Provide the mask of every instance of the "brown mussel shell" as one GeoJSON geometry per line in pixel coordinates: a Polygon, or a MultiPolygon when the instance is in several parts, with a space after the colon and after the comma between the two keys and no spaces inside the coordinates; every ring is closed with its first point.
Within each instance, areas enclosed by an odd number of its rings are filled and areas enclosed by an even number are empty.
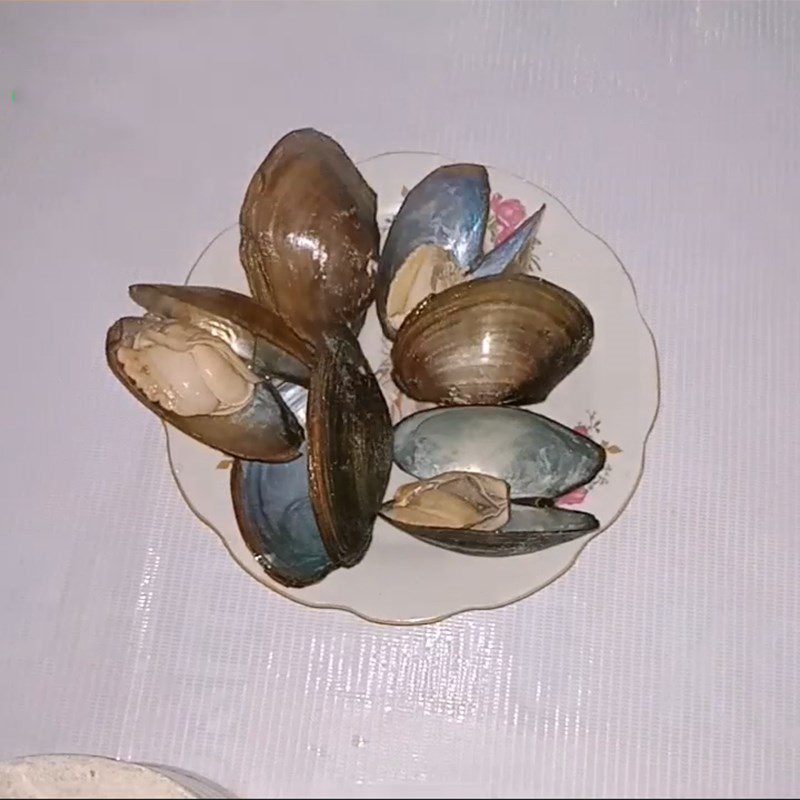
{"type": "Polygon", "coordinates": [[[307,421],[309,492],[317,524],[325,547],[336,566],[352,566],[362,559],[370,543],[374,522],[384,497],[392,464],[393,431],[387,406],[377,381],[354,336],[344,327],[334,333],[323,335],[318,346],[318,362],[312,374],[308,396],[307,421]]]}
{"type": "Polygon", "coordinates": [[[332,138],[310,128],[291,132],[277,142],[250,181],[240,213],[240,257],[253,296],[259,303],[274,308],[303,337],[313,342],[319,333],[342,322],[358,333],[374,294],[374,276],[379,248],[379,235],[376,218],[376,196],[345,152],[332,138]]]}
{"type": "Polygon", "coordinates": [[[105,349],[108,366],[117,378],[137,400],[162,419],[203,444],[233,456],[258,461],[285,462],[298,458],[303,440],[303,430],[275,387],[267,379],[256,385],[253,397],[247,407],[228,416],[181,416],[148,399],[123,369],[117,357],[117,351],[121,345],[129,346],[137,333],[146,323],[146,319],[129,317],[118,320],[107,332],[105,349]]]}
{"type": "Polygon", "coordinates": [[[285,380],[307,387],[315,357],[314,346],[298,336],[284,319],[246,295],[215,287],[156,284],[137,284],[128,288],[132,300],[153,314],[189,323],[218,337],[228,344],[235,353],[253,365],[257,373],[285,380]]]}
{"type": "Polygon", "coordinates": [[[499,275],[469,281],[427,298],[408,315],[399,330],[392,350],[393,380],[404,393],[415,400],[445,405],[524,405],[543,401],[554,387],[587,356],[593,341],[593,319],[585,305],[569,291],[545,280],[525,275],[499,275]]]}

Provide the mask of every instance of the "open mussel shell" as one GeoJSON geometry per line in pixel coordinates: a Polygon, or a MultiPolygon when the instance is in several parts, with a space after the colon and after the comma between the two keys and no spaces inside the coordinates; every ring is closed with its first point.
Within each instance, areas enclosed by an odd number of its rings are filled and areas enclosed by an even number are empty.
{"type": "Polygon", "coordinates": [[[245,543],[267,574],[284,586],[303,587],[318,582],[335,568],[323,544],[308,495],[307,460],[304,452],[301,457],[287,464],[272,464],[235,460],[231,474],[231,491],[237,523],[245,543]]]}
{"type": "Polygon", "coordinates": [[[376,281],[376,306],[380,322],[386,336],[391,339],[395,337],[395,330],[387,317],[386,307],[390,286],[397,273],[412,253],[422,245],[435,245],[451,254],[456,265],[465,272],[481,256],[488,216],[489,198],[489,186],[486,168],[476,164],[453,164],[440,167],[429,174],[407,194],[390,228],[381,254],[376,281]]]}
{"type": "Polygon", "coordinates": [[[592,440],[544,416],[520,408],[483,406],[426,409],[407,417],[396,426],[394,437],[394,461],[403,471],[420,479],[427,479],[452,471],[478,472],[506,480],[512,498],[557,498],[592,480],[605,464],[605,449],[592,440]]]}
{"type": "Polygon", "coordinates": [[[383,499],[391,470],[393,433],[388,409],[377,381],[354,336],[344,327],[333,334],[324,334],[318,345],[318,361],[311,377],[307,411],[309,486],[315,516],[325,546],[334,564],[351,567],[362,558],[370,544],[374,522],[383,499]]]}
{"type": "MultiPolygon", "coordinates": [[[[268,575],[284,586],[299,588],[318,582],[335,568],[322,541],[309,496],[307,455],[304,445],[300,457],[292,462],[280,464],[234,460],[230,482],[232,500],[239,529],[247,547],[268,575]]],[[[306,414],[307,390],[295,384],[283,383],[277,387],[283,399],[299,421],[304,422],[306,414]]]]}
{"type": "Polygon", "coordinates": [[[324,335],[319,344],[320,358],[313,371],[309,390],[287,383],[280,386],[281,395],[297,417],[307,421],[308,439],[300,458],[285,465],[236,461],[231,476],[231,492],[238,525],[247,546],[268,574],[284,586],[299,587],[314,584],[335,568],[354,566],[365,554],[371,540],[372,528],[385,492],[391,466],[392,429],[383,397],[356,340],[346,327],[340,327],[335,335],[324,335]]]}
{"type": "Polygon", "coordinates": [[[472,280],[428,297],[407,316],[397,334],[392,350],[393,378],[398,387],[411,398],[441,405],[492,404],[524,405],[543,401],[554,387],[589,354],[593,339],[593,320],[588,310],[580,300],[565,289],[542,279],[524,275],[501,275],[472,280]]]}
{"type": "Polygon", "coordinates": [[[524,273],[528,267],[536,241],[536,237],[546,208],[544,203],[536,212],[527,219],[504,241],[500,243],[471,268],[469,272],[469,278],[477,278],[500,274],[524,273]]]}
{"type": "Polygon", "coordinates": [[[379,247],[379,235],[376,218],[376,196],[345,152],[333,139],[311,128],[290,132],[277,142],[250,181],[240,213],[240,257],[253,297],[261,304],[273,308],[304,338],[314,341],[319,333],[342,321],[357,333],[363,323],[365,313],[373,298],[375,269],[379,247]]]}
{"type": "Polygon", "coordinates": [[[199,286],[182,286],[159,284],[140,284],[129,287],[130,298],[147,311],[160,317],[188,323],[221,339],[259,375],[282,379],[307,387],[314,358],[314,346],[298,336],[280,316],[245,295],[220,288],[199,286]]]}
{"type": "Polygon", "coordinates": [[[148,328],[152,321],[147,318],[121,318],[107,332],[105,348],[107,361],[113,373],[138,401],[164,420],[193,438],[208,446],[233,456],[254,460],[282,462],[297,458],[303,438],[302,429],[276,389],[267,379],[253,385],[252,395],[245,406],[228,414],[183,416],[148,398],[124,368],[118,357],[120,347],[131,348],[137,333],[148,328]]]}
{"type": "Polygon", "coordinates": [[[499,557],[529,554],[576,539],[599,527],[599,521],[591,514],[553,507],[534,507],[511,504],[509,522],[498,530],[493,531],[447,528],[432,528],[409,525],[391,518],[391,503],[382,507],[381,516],[393,525],[418,539],[432,545],[467,555],[499,557]]]}

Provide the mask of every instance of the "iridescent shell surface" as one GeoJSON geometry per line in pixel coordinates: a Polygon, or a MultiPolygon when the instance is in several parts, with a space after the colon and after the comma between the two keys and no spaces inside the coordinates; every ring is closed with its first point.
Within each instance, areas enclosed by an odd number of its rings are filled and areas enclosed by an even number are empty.
{"type": "Polygon", "coordinates": [[[481,406],[426,409],[408,417],[396,425],[394,440],[394,461],[403,471],[420,479],[426,479],[452,471],[478,472],[501,478],[509,484],[511,498],[556,498],[592,480],[605,463],[605,449],[592,440],[542,415],[520,408],[481,406]]]}
{"type": "Polygon", "coordinates": [[[283,586],[298,587],[314,584],[335,568],[322,542],[308,495],[307,459],[304,451],[301,457],[288,464],[270,464],[236,460],[231,475],[231,493],[238,526],[246,544],[264,570],[283,586]]]}
{"type": "Polygon", "coordinates": [[[505,557],[528,554],[561,544],[584,535],[600,526],[598,521],[592,514],[553,507],[531,507],[512,504],[508,523],[501,529],[492,531],[445,528],[430,528],[407,525],[388,518],[384,510],[381,515],[394,526],[427,543],[438,547],[473,556],[505,557]]]}
{"type": "Polygon", "coordinates": [[[376,305],[379,319],[387,338],[394,338],[395,330],[387,321],[386,304],[391,282],[408,257],[421,245],[431,244],[436,245],[451,253],[457,263],[465,272],[481,256],[488,215],[489,186],[486,168],[475,164],[451,164],[437,168],[409,191],[393,221],[381,254],[376,282],[376,305]]]}

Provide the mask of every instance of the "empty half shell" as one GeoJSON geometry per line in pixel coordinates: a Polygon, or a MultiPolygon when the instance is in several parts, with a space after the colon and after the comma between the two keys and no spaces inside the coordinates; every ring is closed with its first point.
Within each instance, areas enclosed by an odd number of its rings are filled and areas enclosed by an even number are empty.
{"type": "Polygon", "coordinates": [[[557,498],[593,480],[605,462],[605,449],[592,440],[544,416],[520,408],[483,406],[428,409],[409,416],[396,426],[394,437],[394,460],[403,471],[420,479],[429,479],[441,474],[455,471],[482,473],[504,480],[509,486],[511,498],[557,498]]]}
{"type": "Polygon", "coordinates": [[[304,338],[314,341],[320,332],[344,323],[357,333],[372,299],[379,246],[379,236],[376,219],[376,196],[345,152],[333,139],[311,128],[290,132],[276,143],[250,181],[240,213],[240,257],[253,296],[259,303],[273,308],[304,338]]]}
{"type": "Polygon", "coordinates": [[[593,319],[584,304],[566,289],[541,279],[525,275],[500,275],[468,281],[427,298],[408,315],[397,334],[392,350],[393,380],[404,393],[415,400],[447,405],[484,404],[529,404],[543,401],[554,387],[589,354],[593,339],[593,319]]]}
{"type": "Polygon", "coordinates": [[[307,460],[304,452],[301,457],[287,464],[272,464],[235,460],[231,474],[231,492],[237,523],[246,545],[268,575],[283,585],[290,587],[303,587],[318,582],[335,568],[325,548],[316,522],[308,492],[307,460]]]}
{"type": "Polygon", "coordinates": [[[233,456],[255,460],[282,462],[297,458],[303,437],[302,428],[270,382],[258,375],[219,337],[188,323],[151,317],[119,319],[107,332],[105,350],[108,365],[120,382],[147,408],[183,432],[206,445],[233,456]]]}
{"type": "Polygon", "coordinates": [[[485,277],[502,273],[507,274],[524,273],[530,264],[533,248],[536,242],[536,238],[546,207],[544,203],[536,212],[527,219],[504,241],[499,244],[476,263],[471,269],[468,277],[473,278],[485,277]]]}
{"type": "Polygon", "coordinates": [[[591,514],[552,507],[533,507],[511,504],[509,522],[500,529],[493,531],[428,527],[408,524],[393,517],[391,505],[386,504],[380,514],[395,526],[426,543],[467,555],[478,556],[503,557],[529,554],[576,539],[599,527],[599,521],[591,514]]]}
{"type": "Polygon", "coordinates": [[[323,542],[335,565],[352,566],[362,558],[370,544],[373,525],[383,499],[391,470],[393,432],[387,406],[377,381],[354,336],[345,328],[334,334],[324,334],[318,345],[318,361],[311,377],[307,410],[309,481],[312,504],[323,542]]]}
{"type": "Polygon", "coordinates": [[[443,250],[450,262],[449,271],[460,270],[464,273],[481,256],[488,215],[489,191],[488,176],[485,167],[475,164],[452,164],[437,168],[410,190],[393,221],[381,254],[376,282],[376,303],[378,315],[385,334],[389,338],[395,338],[396,323],[386,311],[391,285],[409,259],[415,259],[418,265],[443,250]]]}

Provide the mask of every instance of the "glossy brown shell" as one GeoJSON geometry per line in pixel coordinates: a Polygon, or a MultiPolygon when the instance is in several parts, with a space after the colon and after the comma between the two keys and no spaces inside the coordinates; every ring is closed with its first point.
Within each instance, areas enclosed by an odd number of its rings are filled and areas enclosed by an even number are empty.
{"type": "Polygon", "coordinates": [[[298,336],[283,318],[246,295],[215,287],[156,284],[137,284],[128,288],[133,301],[150,312],[163,317],[190,323],[223,339],[235,353],[253,365],[256,372],[289,381],[307,387],[315,357],[314,346],[298,336]]]}
{"type": "Polygon", "coordinates": [[[285,462],[298,458],[303,438],[303,430],[272,384],[266,380],[256,386],[252,401],[244,408],[230,415],[216,416],[195,416],[187,417],[176,414],[149,400],[125,372],[117,358],[117,350],[122,344],[130,345],[136,333],[145,323],[141,318],[121,318],[107,332],[105,349],[108,366],[117,378],[139,402],[162,419],[203,444],[230,455],[250,460],[272,462],[285,462]]]}
{"type": "Polygon", "coordinates": [[[342,322],[358,333],[374,292],[374,274],[379,246],[379,234],[376,219],[376,196],[345,152],[333,139],[311,128],[288,133],[275,145],[250,181],[240,213],[240,257],[253,296],[259,303],[272,307],[291,324],[302,337],[314,341],[320,332],[331,329],[342,322]]]}
{"type": "Polygon", "coordinates": [[[426,299],[405,319],[398,333],[392,350],[393,378],[400,389],[411,398],[441,405],[492,404],[524,405],[543,401],[554,387],[586,357],[593,342],[593,320],[588,310],[580,300],[565,289],[542,279],[523,275],[501,275],[474,280],[458,285],[426,299]]]}
{"type": "Polygon", "coordinates": [[[355,338],[346,328],[333,335],[324,335],[318,347],[319,360],[312,374],[308,397],[307,420],[309,491],[316,521],[325,547],[336,566],[352,566],[362,559],[370,543],[375,519],[384,497],[392,463],[393,431],[388,409],[377,381],[355,338]]]}

